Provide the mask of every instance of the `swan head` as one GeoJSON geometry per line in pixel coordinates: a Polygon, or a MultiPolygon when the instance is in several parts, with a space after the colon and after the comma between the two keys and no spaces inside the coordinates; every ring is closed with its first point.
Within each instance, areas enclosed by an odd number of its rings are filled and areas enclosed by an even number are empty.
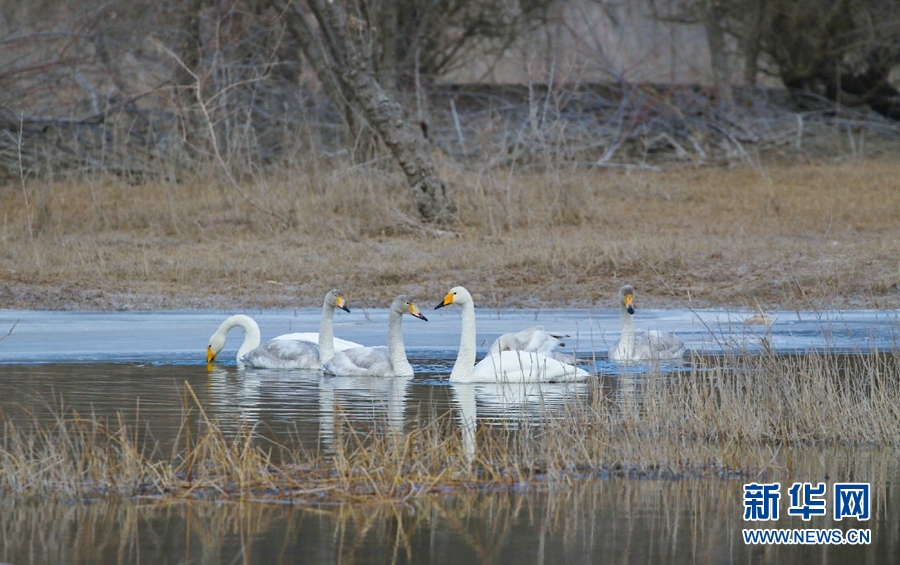
{"type": "Polygon", "coordinates": [[[341,291],[338,289],[332,289],[326,294],[325,299],[325,303],[330,306],[339,308],[349,313],[350,311],[343,296],[341,291]]]}
{"type": "Polygon", "coordinates": [[[221,352],[225,345],[225,334],[218,331],[213,334],[209,341],[207,349],[207,364],[212,363],[217,355],[221,352]]]}
{"type": "Polygon", "coordinates": [[[469,292],[462,286],[452,287],[442,301],[434,309],[439,309],[452,304],[457,305],[471,304],[473,300],[469,292]]]}
{"type": "Polygon", "coordinates": [[[427,321],[427,318],[422,314],[417,306],[411,301],[407,295],[400,295],[394,299],[391,306],[391,310],[399,314],[409,314],[417,318],[427,321]]]}
{"type": "Polygon", "coordinates": [[[620,303],[621,307],[628,311],[629,314],[634,314],[634,290],[632,286],[628,285],[625,285],[620,288],[619,293],[620,303]]]}

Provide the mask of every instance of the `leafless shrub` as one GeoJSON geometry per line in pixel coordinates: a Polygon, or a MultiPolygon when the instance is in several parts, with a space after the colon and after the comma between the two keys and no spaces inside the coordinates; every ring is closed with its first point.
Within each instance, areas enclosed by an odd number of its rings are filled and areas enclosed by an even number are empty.
{"type": "Polygon", "coordinates": [[[696,86],[633,85],[627,83],[617,86],[593,84],[562,85],[549,90],[542,86],[459,86],[434,91],[432,98],[433,107],[453,108],[446,115],[433,112],[432,137],[444,152],[459,160],[480,162],[487,168],[517,163],[528,165],[567,163],[598,167],[649,168],[659,165],[743,162],[753,164],[766,157],[840,154],[846,151],[835,147],[834,130],[851,132],[851,138],[864,132],[896,149],[900,136],[900,129],[893,122],[872,114],[843,110],[837,114],[830,100],[807,93],[801,107],[789,93],[778,89],[752,88],[734,89],[734,103],[741,108],[740,113],[721,108],[716,89],[696,86]]]}
{"type": "MultiPolygon", "coordinates": [[[[0,60],[0,87],[5,94],[0,114],[0,167],[8,178],[18,178],[19,164],[28,176],[112,173],[137,182],[148,177],[184,179],[193,174],[222,174],[223,165],[236,180],[246,180],[315,156],[327,159],[345,151],[342,110],[321,93],[322,84],[301,62],[300,48],[278,15],[237,3],[226,9],[168,5],[92,4],[86,1],[84,12],[25,7],[15,12],[17,26],[1,30],[5,54],[0,60]],[[125,18],[150,33],[142,35],[122,23],[125,18]]],[[[432,78],[478,55],[500,48],[545,18],[541,2],[523,12],[498,11],[491,16],[474,4],[456,6],[452,22],[438,25],[444,35],[433,33],[434,19],[416,19],[417,9],[399,10],[399,27],[410,32],[390,56],[388,47],[380,46],[381,69],[393,59],[399,93],[428,128],[428,138],[447,155],[464,162],[477,161],[489,168],[514,162],[529,165],[567,162],[606,167],[650,167],[664,164],[748,161],[759,155],[817,152],[816,138],[834,138],[834,132],[869,133],[891,140],[898,138],[895,124],[866,113],[850,111],[810,91],[799,101],[773,89],[736,89],[734,105],[723,109],[716,88],[632,84],[611,67],[612,86],[561,81],[551,75],[532,77],[533,84],[518,86],[436,86],[432,78]],[[482,26],[486,18],[503,22],[499,27],[482,26]]]]}

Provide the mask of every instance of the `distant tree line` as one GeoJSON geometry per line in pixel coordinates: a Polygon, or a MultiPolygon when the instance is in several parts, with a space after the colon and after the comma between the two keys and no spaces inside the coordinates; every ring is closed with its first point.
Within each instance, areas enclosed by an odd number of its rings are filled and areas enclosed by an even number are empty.
{"type": "MultiPolygon", "coordinates": [[[[428,221],[452,218],[456,210],[427,149],[428,123],[404,105],[421,87],[476,61],[487,65],[544,28],[567,0],[73,0],[64,3],[57,0],[0,0],[0,129],[0,172],[21,177],[52,161],[54,166],[140,175],[151,169],[172,176],[193,161],[208,159],[221,166],[239,191],[241,175],[261,165],[287,158],[314,131],[330,131],[354,162],[367,162],[384,147],[404,173],[420,215],[428,221]],[[314,94],[320,90],[331,103],[326,108],[314,94]],[[303,128],[316,121],[328,121],[329,127],[303,128]]],[[[754,84],[760,74],[779,77],[785,86],[856,107],[867,105],[890,119],[900,119],[900,95],[890,80],[900,66],[900,2],[893,0],[633,0],[647,3],[656,17],[667,22],[700,25],[706,30],[715,80],[728,104],[735,79],[742,71],[744,83],[754,84]]],[[[686,152],[672,132],[665,133],[657,142],[686,152]]],[[[620,115],[616,135],[622,138],[638,130],[636,121],[625,129],[620,115]]],[[[605,154],[610,157],[622,142],[616,141],[605,154]]]]}
{"type": "Polygon", "coordinates": [[[734,72],[742,66],[744,82],[753,86],[760,74],[778,77],[787,88],[816,93],[847,106],[867,105],[879,113],[894,120],[900,119],[900,94],[896,86],[900,79],[900,3],[896,0],[648,0],[655,8],[657,17],[667,21],[702,25],[706,29],[715,81],[726,86],[732,81],[734,72]]]}

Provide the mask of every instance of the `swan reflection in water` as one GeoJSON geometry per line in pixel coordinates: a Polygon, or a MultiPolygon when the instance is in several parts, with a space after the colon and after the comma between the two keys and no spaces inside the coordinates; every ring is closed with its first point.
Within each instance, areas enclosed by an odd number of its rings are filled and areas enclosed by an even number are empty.
{"type": "Polygon", "coordinates": [[[207,400],[210,412],[218,417],[224,430],[240,421],[252,426],[260,421],[276,433],[292,436],[309,446],[318,445],[320,449],[327,450],[334,446],[336,422],[345,421],[386,427],[398,433],[402,433],[409,385],[413,377],[338,377],[326,375],[314,370],[250,370],[216,367],[208,373],[207,400]]]}
{"type": "Polygon", "coordinates": [[[322,447],[327,449],[333,446],[335,435],[335,428],[343,420],[368,422],[377,427],[384,424],[386,428],[380,431],[403,434],[408,389],[413,377],[353,377],[321,375],[319,383],[319,434],[322,447]]]}
{"type": "Polygon", "coordinates": [[[464,452],[469,459],[474,458],[476,447],[475,436],[479,420],[484,425],[511,428],[522,426],[539,425],[549,418],[565,417],[564,407],[570,402],[587,395],[590,387],[588,382],[549,383],[527,382],[512,382],[510,383],[450,383],[458,410],[464,452]]]}
{"type": "Polygon", "coordinates": [[[206,403],[227,429],[227,420],[242,420],[251,425],[261,422],[279,429],[298,420],[317,420],[316,404],[318,403],[320,371],[304,369],[252,369],[216,367],[208,371],[206,403]]]}
{"type": "MultiPolygon", "coordinates": [[[[371,427],[380,432],[402,433],[407,417],[414,419],[415,415],[406,413],[413,377],[336,377],[309,370],[238,370],[219,367],[209,372],[208,400],[210,411],[218,416],[227,430],[229,421],[242,420],[251,425],[261,422],[277,432],[292,435],[308,446],[316,445],[323,451],[332,450],[341,421],[371,427]]],[[[591,388],[590,382],[555,383],[518,382],[514,383],[449,383],[452,393],[449,401],[457,413],[465,452],[470,457],[475,457],[475,434],[478,424],[496,427],[514,428],[542,424],[551,418],[564,417],[566,404],[587,396],[591,388]]]]}

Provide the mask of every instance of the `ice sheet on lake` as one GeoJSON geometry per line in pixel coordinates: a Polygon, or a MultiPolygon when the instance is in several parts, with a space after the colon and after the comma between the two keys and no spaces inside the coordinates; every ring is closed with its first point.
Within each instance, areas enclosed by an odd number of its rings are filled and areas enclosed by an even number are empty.
{"type": "MultiPolygon", "coordinates": [[[[204,363],[207,339],[228,315],[245,312],[259,323],[264,341],[285,333],[317,330],[320,314],[318,309],[292,310],[238,311],[78,312],[0,310],[0,333],[4,334],[18,321],[11,334],[0,343],[0,363],[80,361],[84,362],[204,363]]],[[[898,313],[894,311],[769,312],[773,325],[743,325],[754,312],[717,310],[640,310],[636,313],[635,327],[677,332],[689,348],[710,353],[746,348],[752,351],[768,345],[778,352],[813,349],[844,351],[867,351],[893,347],[897,341],[898,313]]],[[[478,346],[483,354],[498,335],[539,324],[550,330],[566,333],[566,350],[576,350],[580,356],[603,358],[619,336],[620,326],[618,309],[497,310],[481,309],[477,311],[478,346]]],[[[457,310],[428,311],[429,322],[404,329],[404,340],[410,353],[425,352],[432,356],[453,357],[458,347],[461,327],[457,310]]],[[[368,345],[386,344],[387,309],[356,309],[349,314],[335,312],[334,335],[368,345]]],[[[244,335],[234,329],[220,358],[231,363],[244,335]]]]}

